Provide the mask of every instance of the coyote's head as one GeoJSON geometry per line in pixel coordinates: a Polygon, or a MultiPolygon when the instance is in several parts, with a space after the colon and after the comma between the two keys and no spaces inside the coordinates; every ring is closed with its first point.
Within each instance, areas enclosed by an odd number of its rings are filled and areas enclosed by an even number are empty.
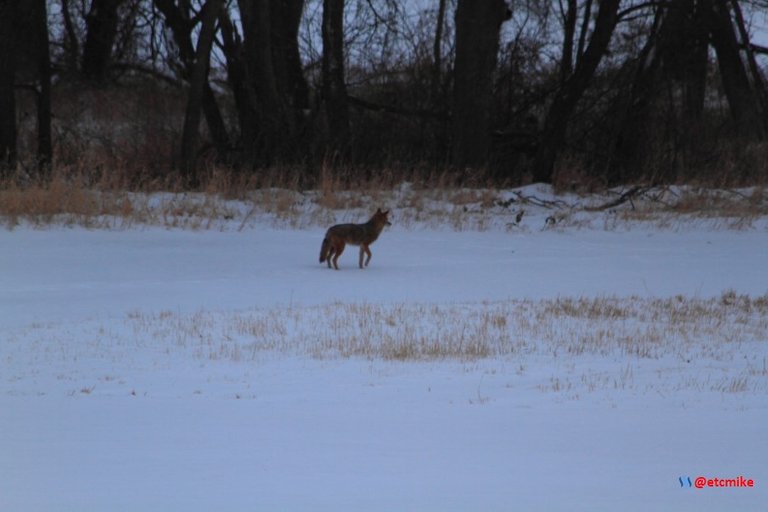
{"type": "Polygon", "coordinates": [[[391,223],[388,218],[389,210],[383,211],[379,207],[371,220],[372,220],[375,225],[381,229],[385,226],[391,226],[391,223]]]}

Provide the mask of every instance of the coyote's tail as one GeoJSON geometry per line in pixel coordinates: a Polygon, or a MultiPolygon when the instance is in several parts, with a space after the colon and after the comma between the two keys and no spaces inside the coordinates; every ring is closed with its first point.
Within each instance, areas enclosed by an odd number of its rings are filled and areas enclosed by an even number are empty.
{"type": "Polygon", "coordinates": [[[319,262],[322,263],[328,258],[328,254],[330,249],[330,241],[327,237],[323,240],[320,251],[319,262]]]}

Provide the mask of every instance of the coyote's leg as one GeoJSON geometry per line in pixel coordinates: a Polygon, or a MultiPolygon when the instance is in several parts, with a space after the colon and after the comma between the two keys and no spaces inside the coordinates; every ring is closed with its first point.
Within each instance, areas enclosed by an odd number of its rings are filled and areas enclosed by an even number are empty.
{"type": "Polygon", "coordinates": [[[335,252],[335,249],[332,245],[328,251],[327,258],[327,264],[328,268],[332,268],[332,262],[331,260],[335,252]]]}
{"type": "Polygon", "coordinates": [[[337,261],[339,257],[343,252],[345,247],[345,243],[341,243],[336,249],[336,253],[333,258],[333,264],[336,270],[340,270],[338,266],[337,261]]]}
{"type": "Polygon", "coordinates": [[[367,258],[365,262],[365,266],[367,267],[371,259],[372,255],[372,254],[368,245],[361,245],[360,258],[360,265],[362,269],[363,267],[363,252],[367,253],[367,258]]]}

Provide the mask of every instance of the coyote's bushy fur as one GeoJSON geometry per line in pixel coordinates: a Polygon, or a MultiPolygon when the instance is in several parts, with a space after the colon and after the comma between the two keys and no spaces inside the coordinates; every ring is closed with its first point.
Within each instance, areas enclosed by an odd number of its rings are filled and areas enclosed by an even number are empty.
{"type": "Polygon", "coordinates": [[[389,210],[383,211],[379,208],[369,221],[363,224],[343,224],[335,225],[329,228],[322,243],[319,258],[320,263],[327,261],[328,267],[333,263],[333,267],[338,270],[337,260],[344,250],[346,244],[360,246],[359,259],[359,267],[364,269],[363,260],[364,254],[368,254],[364,265],[369,265],[372,255],[369,246],[378,238],[384,227],[391,224],[388,219],[389,210]]]}

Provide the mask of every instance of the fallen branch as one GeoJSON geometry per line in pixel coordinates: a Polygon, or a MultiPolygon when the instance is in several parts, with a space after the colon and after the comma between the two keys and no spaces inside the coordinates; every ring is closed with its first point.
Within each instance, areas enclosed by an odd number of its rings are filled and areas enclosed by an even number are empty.
{"type": "Polygon", "coordinates": [[[644,192],[648,189],[639,186],[635,186],[622,194],[616,199],[598,206],[589,207],[585,207],[585,211],[601,211],[615,207],[629,201],[633,209],[635,209],[634,203],[632,202],[632,198],[644,192]]]}
{"type": "Polygon", "coordinates": [[[544,207],[549,209],[562,208],[566,208],[570,206],[564,201],[560,200],[553,200],[553,201],[541,199],[535,196],[526,196],[521,193],[517,191],[513,193],[518,197],[518,200],[524,204],[532,204],[538,206],[544,207]]]}

